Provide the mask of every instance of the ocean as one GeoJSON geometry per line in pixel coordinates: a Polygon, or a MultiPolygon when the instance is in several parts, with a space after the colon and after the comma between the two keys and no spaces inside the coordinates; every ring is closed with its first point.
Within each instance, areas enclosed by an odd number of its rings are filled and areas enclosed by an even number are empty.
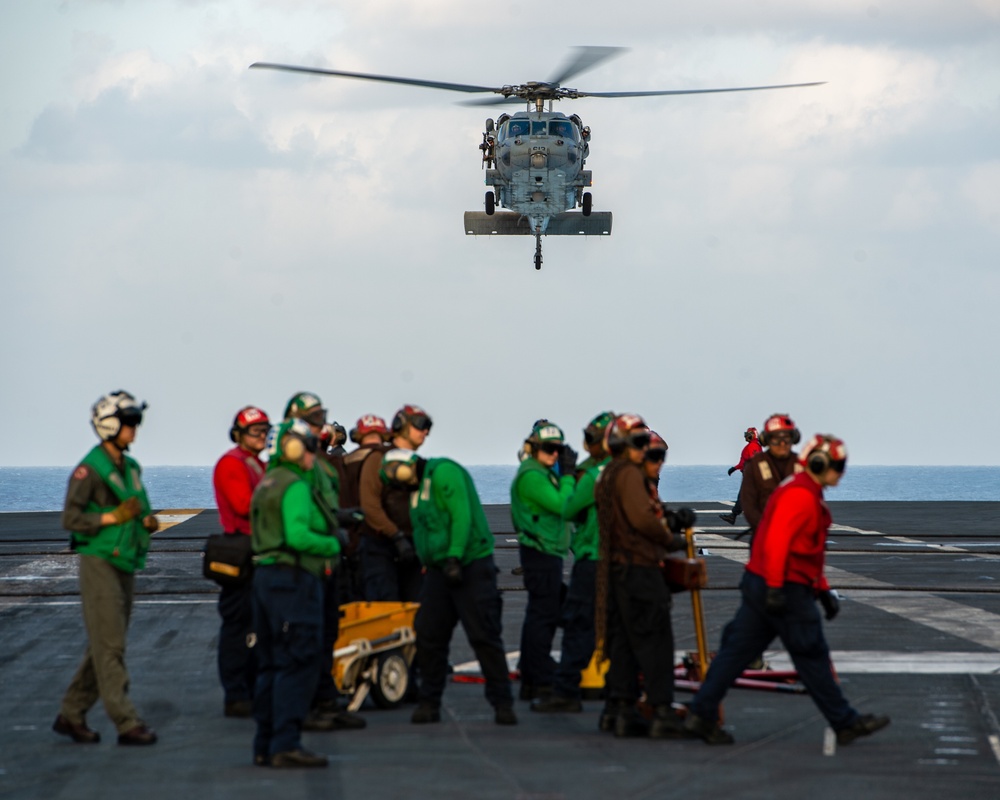
{"type": "MultiPolygon", "coordinates": [[[[1000,501],[1000,466],[849,466],[840,486],[827,490],[826,496],[829,501],[1000,501]]],[[[0,467],[0,512],[61,510],[67,481],[73,468],[68,467],[0,467]]],[[[152,466],[144,468],[144,479],[152,505],[158,509],[182,509],[215,508],[215,501],[211,485],[212,466],[152,466]]],[[[668,466],[664,468],[660,488],[661,497],[668,502],[734,501],[739,488],[739,475],[726,476],[727,466],[668,466]]],[[[482,465],[468,467],[484,504],[509,503],[509,485],[516,469],[515,465],[482,465]]]]}

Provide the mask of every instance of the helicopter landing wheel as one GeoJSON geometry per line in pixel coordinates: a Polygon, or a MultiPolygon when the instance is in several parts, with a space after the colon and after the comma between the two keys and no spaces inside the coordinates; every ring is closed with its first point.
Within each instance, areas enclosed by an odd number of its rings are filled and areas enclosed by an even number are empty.
{"type": "Polygon", "coordinates": [[[485,213],[488,215],[493,215],[495,211],[495,195],[493,191],[488,191],[485,195],[485,213]]]}
{"type": "Polygon", "coordinates": [[[589,191],[583,194],[582,201],[582,212],[583,216],[590,216],[592,211],[592,195],[589,191]]]}

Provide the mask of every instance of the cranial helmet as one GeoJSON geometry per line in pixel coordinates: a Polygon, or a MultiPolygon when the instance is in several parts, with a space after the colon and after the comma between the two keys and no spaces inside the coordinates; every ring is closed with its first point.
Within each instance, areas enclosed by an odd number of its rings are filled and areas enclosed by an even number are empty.
{"type": "Polygon", "coordinates": [[[829,468],[833,468],[838,472],[843,472],[846,467],[847,455],[846,445],[841,439],[829,434],[817,434],[812,437],[803,450],[800,456],[800,461],[809,472],[815,475],[821,475],[829,468]]]}
{"type": "Polygon", "coordinates": [[[140,404],[130,393],[120,390],[105,395],[96,401],[91,410],[91,423],[98,437],[103,441],[110,441],[116,438],[120,432],[123,425],[137,427],[142,421],[143,412],[148,407],[145,402],[140,404]]]}
{"type": "Polygon", "coordinates": [[[746,441],[750,442],[758,438],[758,429],[755,427],[750,427],[745,430],[744,436],[746,441]]]}
{"type": "Polygon", "coordinates": [[[337,447],[342,445],[346,442],[348,437],[346,429],[339,423],[335,421],[334,422],[325,424],[322,428],[320,435],[321,442],[330,447],[337,447]]]}
{"type": "Polygon", "coordinates": [[[526,441],[533,445],[539,445],[547,443],[558,444],[564,444],[565,440],[564,433],[558,426],[546,419],[543,419],[536,422],[526,441]]]}
{"type": "Polygon", "coordinates": [[[384,419],[374,414],[368,414],[359,418],[350,432],[350,440],[359,445],[365,436],[371,433],[378,433],[384,440],[388,437],[389,431],[384,419]]]}
{"type": "Polygon", "coordinates": [[[779,432],[786,431],[790,433],[792,445],[798,444],[801,438],[800,432],[790,417],[787,414],[777,413],[772,415],[765,421],[762,434],[760,438],[761,442],[765,447],[771,445],[770,435],[779,432]]]}
{"type": "Polygon", "coordinates": [[[327,410],[322,407],[322,403],[318,396],[307,392],[296,393],[289,401],[284,412],[284,419],[300,418],[317,427],[322,427],[326,422],[327,410]]]}
{"type": "Polygon", "coordinates": [[[319,442],[318,437],[313,433],[308,423],[301,419],[295,418],[283,422],[272,432],[268,442],[269,459],[296,462],[301,460],[306,452],[317,453],[319,442]]]}
{"type": "Polygon", "coordinates": [[[606,429],[605,446],[609,453],[616,454],[620,453],[628,446],[642,449],[649,446],[651,437],[649,429],[642,417],[634,414],[624,414],[617,417],[606,429]]]}
{"type": "Polygon", "coordinates": [[[391,427],[392,434],[399,434],[403,433],[407,426],[411,425],[419,430],[429,433],[432,426],[432,421],[429,415],[421,407],[411,404],[407,404],[397,411],[392,420],[391,427]]]}
{"type": "Polygon", "coordinates": [[[234,443],[237,442],[239,435],[247,430],[251,425],[264,424],[270,426],[270,422],[266,413],[260,408],[253,406],[245,406],[235,415],[230,431],[230,438],[234,443]]]}
{"type": "Polygon", "coordinates": [[[596,416],[588,423],[583,432],[586,444],[591,445],[603,442],[605,432],[608,426],[615,420],[615,413],[610,411],[605,411],[596,416]]]}
{"type": "Polygon", "coordinates": [[[380,471],[381,475],[385,481],[408,486],[414,486],[418,483],[424,460],[413,451],[401,449],[394,449],[385,453],[380,471]]]}

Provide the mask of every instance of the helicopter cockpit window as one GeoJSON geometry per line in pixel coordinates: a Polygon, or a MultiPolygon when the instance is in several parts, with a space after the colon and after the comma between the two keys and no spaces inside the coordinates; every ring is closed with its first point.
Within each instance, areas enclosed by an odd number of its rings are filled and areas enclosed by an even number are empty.
{"type": "Polygon", "coordinates": [[[528,120],[512,120],[507,125],[506,137],[518,137],[527,135],[529,131],[529,126],[530,124],[528,120]]]}
{"type": "Polygon", "coordinates": [[[547,135],[547,126],[545,121],[532,121],[532,127],[531,134],[534,136],[547,135]]]}
{"type": "Polygon", "coordinates": [[[549,131],[550,135],[565,139],[570,139],[575,141],[575,128],[572,123],[566,120],[554,120],[549,123],[549,131]]]}

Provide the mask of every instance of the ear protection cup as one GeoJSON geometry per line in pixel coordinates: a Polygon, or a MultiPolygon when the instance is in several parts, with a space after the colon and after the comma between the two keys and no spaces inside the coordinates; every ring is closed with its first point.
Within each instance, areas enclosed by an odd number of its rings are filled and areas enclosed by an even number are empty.
{"type": "Polygon", "coordinates": [[[286,437],[282,449],[283,454],[286,459],[295,462],[300,461],[306,452],[306,446],[302,439],[295,435],[286,437]]]}
{"type": "Polygon", "coordinates": [[[403,463],[399,463],[395,471],[395,480],[401,483],[409,484],[413,482],[416,477],[416,470],[411,465],[403,463]]]}
{"type": "Polygon", "coordinates": [[[807,460],[807,469],[815,475],[822,475],[829,467],[831,462],[829,454],[826,451],[818,450],[810,454],[807,460]]]}
{"type": "Polygon", "coordinates": [[[239,430],[237,427],[232,427],[229,432],[229,437],[232,443],[238,443],[238,438],[239,430]]]}
{"type": "Polygon", "coordinates": [[[394,416],[391,425],[391,430],[393,434],[398,434],[402,432],[406,425],[406,419],[402,412],[397,412],[394,416]]]}

